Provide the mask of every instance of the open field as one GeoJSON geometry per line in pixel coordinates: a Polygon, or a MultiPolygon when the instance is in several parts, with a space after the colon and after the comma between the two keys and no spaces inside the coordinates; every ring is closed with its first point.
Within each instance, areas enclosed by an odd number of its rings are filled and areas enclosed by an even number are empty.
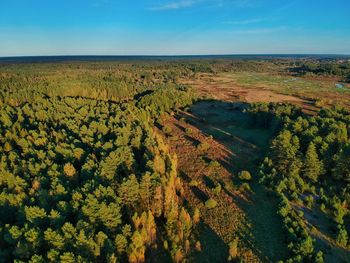
{"type": "MultiPolygon", "coordinates": [[[[179,157],[179,170],[184,179],[185,189],[185,197],[191,206],[200,208],[206,226],[200,229],[202,244],[208,244],[203,250],[216,250],[214,255],[209,254],[206,258],[208,262],[223,262],[227,253],[228,245],[235,237],[239,237],[240,257],[248,262],[273,262],[286,257],[286,248],[283,244],[283,236],[282,227],[276,214],[277,204],[265,189],[256,182],[251,184],[249,189],[245,189],[237,175],[241,170],[250,170],[256,177],[257,165],[267,147],[272,134],[266,129],[256,129],[250,126],[248,117],[240,110],[234,110],[235,105],[230,103],[217,101],[204,101],[195,104],[190,108],[189,113],[181,112],[176,118],[172,117],[164,121],[165,126],[171,128],[172,132],[168,139],[172,150],[176,152],[179,157]],[[207,209],[203,203],[211,197],[220,203],[215,209],[207,209]],[[213,186],[219,183],[222,187],[220,194],[213,194],[213,186]],[[209,149],[204,153],[198,150],[198,145],[207,144],[209,149]],[[218,241],[214,241],[211,233],[216,233],[218,241]],[[213,165],[215,161],[219,163],[217,167],[213,165]]],[[[204,262],[202,258],[197,262],[204,262]]]]}
{"type": "MultiPolygon", "coordinates": [[[[289,76],[273,75],[266,73],[226,73],[216,75],[204,74],[191,81],[186,82],[195,87],[201,96],[214,99],[219,101],[200,102],[192,106],[189,111],[190,120],[188,122],[200,128],[201,131],[219,141],[228,148],[231,155],[229,163],[231,167],[231,172],[247,169],[254,170],[254,158],[258,159],[262,149],[267,149],[271,135],[262,130],[247,129],[245,119],[237,109],[242,107],[242,102],[250,103],[261,102],[267,103],[274,102],[286,102],[300,106],[305,113],[314,115],[321,107],[330,106],[335,104],[349,107],[350,91],[350,85],[345,83],[341,89],[336,87],[337,80],[297,78],[289,76]],[[237,102],[235,106],[228,102],[237,102]]],[[[349,251],[338,245],[334,240],[334,236],[331,232],[332,226],[331,220],[325,221],[324,214],[317,212],[317,209],[306,209],[304,220],[309,224],[310,233],[315,239],[318,248],[325,253],[326,262],[347,262],[350,255],[349,251]]],[[[251,207],[254,214],[249,214],[249,206],[242,205],[248,219],[254,219],[258,218],[254,211],[261,215],[272,209],[267,207],[260,210],[256,207],[251,207]]],[[[273,217],[264,215],[256,223],[256,228],[265,228],[271,231],[275,228],[268,223],[265,227],[261,225],[264,219],[273,217]]],[[[265,191],[260,187],[254,188],[255,192],[255,197],[265,191]]],[[[260,198],[261,202],[259,208],[263,207],[264,198],[260,198]]],[[[271,207],[271,198],[268,202],[271,207]]],[[[256,232],[255,237],[260,236],[256,232]]]]}
{"type": "Polygon", "coordinates": [[[307,111],[314,111],[321,107],[337,104],[350,108],[350,84],[343,84],[343,88],[337,88],[336,85],[339,81],[327,79],[313,79],[302,77],[297,77],[268,73],[244,72],[238,73],[223,73],[215,75],[211,74],[205,74],[199,75],[195,80],[185,80],[184,82],[196,87],[202,96],[227,101],[242,101],[250,103],[261,102],[290,102],[303,107],[307,111]]]}

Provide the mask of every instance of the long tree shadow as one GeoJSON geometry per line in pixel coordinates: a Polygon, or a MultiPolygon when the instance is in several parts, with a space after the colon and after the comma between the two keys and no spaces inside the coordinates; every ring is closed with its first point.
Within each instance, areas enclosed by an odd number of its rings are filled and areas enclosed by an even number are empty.
{"type": "MultiPolygon", "coordinates": [[[[196,186],[190,186],[190,188],[193,194],[202,202],[204,202],[208,200],[208,198],[207,194],[200,189],[196,186]]],[[[188,183],[190,183],[191,179],[187,174],[182,171],[180,171],[180,177],[185,181],[188,183]]]]}
{"type": "MultiPolygon", "coordinates": [[[[203,101],[195,104],[191,107],[190,113],[182,113],[180,118],[185,118],[186,121],[200,130],[207,136],[212,136],[217,142],[226,147],[231,154],[224,159],[218,160],[227,170],[236,173],[241,170],[249,170],[253,175],[257,173],[258,169],[257,165],[267,149],[274,132],[268,129],[257,128],[251,118],[251,114],[246,112],[247,105],[240,103],[237,104],[228,102],[218,101],[203,101]]],[[[247,226],[249,225],[249,233],[241,233],[241,240],[247,244],[262,261],[267,262],[275,262],[279,260],[284,259],[287,253],[287,248],[281,219],[277,216],[277,204],[273,197],[268,195],[268,191],[255,180],[249,184],[252,190],[251,193],[245,192],[245,200],[230,190],[224,188],[224,192],[244,211],[248,219],[247,226]]]]}
{"type": "Polygon", "coordinates": [[[228,247],[226,243],[216,234],[214,230],[210,228],[207,224],[201,222],[198,227],[199,231],[199,240],[201,244],[201,251],[194,254],[193,262],[204,263],[218,263],[227,262],[228,251],[228,247]]]}

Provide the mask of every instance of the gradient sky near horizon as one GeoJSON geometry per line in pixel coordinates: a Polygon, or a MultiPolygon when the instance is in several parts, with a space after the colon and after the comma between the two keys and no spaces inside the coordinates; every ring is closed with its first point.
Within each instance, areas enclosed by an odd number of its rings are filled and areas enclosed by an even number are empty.
{"type": "Polygon", "coordinates": [[[99,0],[0,0],[0,56],[47,55],[159,55],[218,54],[350,54],[350,0],[289,0],[153,0],[99,0]]]}

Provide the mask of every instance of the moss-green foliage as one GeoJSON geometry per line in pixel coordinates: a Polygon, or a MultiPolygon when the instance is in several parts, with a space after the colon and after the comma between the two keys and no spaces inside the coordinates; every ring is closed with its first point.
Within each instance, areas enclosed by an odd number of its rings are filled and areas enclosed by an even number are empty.
{"type": "Polygon", "coordinates": [[[153,130],[153,123],[160,114],[192,103],[192,94],[188,88],[174,84],[165,84],[168,77],[155,70],[154,75],[142,77],[141,68],[137,67],[136,73],[129,69],[124,71],[97,68],[89,64],[81,73],[78,65],[71,64],[63,66],[56,65],[51,68],[61,70],[64,77],[73,78],[72,82],[63,83],[57,73],[46,70],[43,74],[39,73],[41,65],[31,68],[29,72],[19,70],[16,74],[9,70],[1,76],[0,134],[0,262],[11,262],[15,260],[19,262],[117,262],[122,261],[143,262],[148,251],[156,251],[157,238],[168,241],[168,256],[186,258],[195,244],[192,233],[193,223],[191,217],[178,201],[181,184],[176,171],[176,156],[171,155],[161,136],[153,130]],[[163,84],[147,95],[143,94],[127,102],[111,102],[131,96],[145,88],[144,84],[148,83],[152,86],[155,76],[161,77],[163,84]],[[74,81],[79,81],[79,87],[69,87],[74,81]],[[91,89],[101,90],[95,95],[91,89]]]}
{"type": "Polygon", "coordinates": [[[350,64],[349,62],[337,63],[333,61],[301,61],[296,63],[296,67],[291,69],[291,71],[296,72],[301,75],[311,75],[309,74],[332,76],[338,76],[342,77],[346,80],[350,75],[350,64]]]}
{"type": "MultiPolygon", "coordinates": [[[[299,203],[305,202],[306,207],[312,208],[316,198],[322,202],[324,212],[327,206],[334,221],[334,226],[338,224],[338,230],[336,238],[337,242],[343,246],[348,246],[347,235],[349,228],[344,225],[344,218],[349,215],[348,205],[350,201],[348,171],[348,151],[350,140],[348,133],[350,122],[349,113],[339,108],[338,110],[321,110],[317,116],[305,116],[286,111],[286,116],[282,118],[281,130],[272,142],[270,152],[261,167],[261,180],[274,189],[281,200],[279,212],[284,221],[290,242],[289,247],[292,253],[292,260],[307,259],[320,261],[320,256],[315,248],[314,242],[310,235],[302,214],[298,213],[291,205],[291,201],[299,203]]],[[[278,105],[268,107],[279,109],[278,105]]]]}
{"type": "Polygon", "coordinates": [[[193,95],[191,91],[188,87],[180,85],[167,85],[165,86],[161,86],[155,89],[152,94],[145,95],[138,101],[137,105],[142,108],[144,108],[151,112],[154,115],[159,115],[159,113],[169,112],[173,110],[182,106],[191,104],[193,99],[193,95]]]}
{"type": "Polygon", "coordinates": [[[54,64],[50,63],[36,64],[10,64],[0,65],[0,102],[14,105],[18,105],[24,102],[34,102],[43,96],[56,97],[64,97],[68,96],[73,97],[81,97],[109,101],[121,101],[133,99],[141,94],[149,92],[155,89],[160,85],[176,83],[179,78],[192,75],[193,73],[189,67],[180,63],[160,62],[147,63],[137,62],[134,64],[118,62],[91,63],[77,62],[61,63],[54,64]]]}

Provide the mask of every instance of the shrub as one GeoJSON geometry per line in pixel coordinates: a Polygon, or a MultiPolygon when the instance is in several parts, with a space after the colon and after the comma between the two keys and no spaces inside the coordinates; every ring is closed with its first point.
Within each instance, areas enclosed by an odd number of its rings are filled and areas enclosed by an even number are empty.
{"type": "Polygon", "coordinates": [[[168,126],[163,126],[162,130],[165,134],[170,135],[172,132],[172,128],[168,126]]]}
{"type": "Polygon", "coordinates": [[[198,224],[200,220],[200,212],[198,208],[197,208],[194,210],[193,219],[194,224],[198,224]]]}
{"type": "Polygon", "coordinates": [[[212,189],[213,193],[217,194],[216,195],[220,194],[222,188],[220,183],[217,183],[216,187],[212,189]]]}
{"type": "Polygon", "coordinates": [[[236,259],[238,254],[238,240],[236,239],[232,241],[229,244],[229,256],[228,260],[230,261],[236,259]]]}
{"type": "Polygon", "coordinates": [[[200,241],[196,241],[195,246],[196,251],[200,252],[202,249],[201,250],[201,245],[200,241]]]}
{"type": "Polygon", "coordinates": [[[209,198],[211,199],[208,199],[205,203],[206,208],[211,209],[215,208],[217,205],[216,199],[215,201],[213,198],[209,198]]]}
{"type": "Polygon", "coordinates": [[[306,205],[310,210],[312,207],[314,202],[314,198],[310,195],[311,196],[307,196],[305,200],[306,201],[306,205]]]}
{"type": "Polygon", "coordinates": [[[318,251],[315,258],[315,263],[323,263],[324,261],[323,252],[322,251],[318,251]]]}
{"type": "Polygon", "coordinates": [[[249,191],[251,191],[250,185],[248,183],[244,183],[241,185],[241,189],[249,191]]]}
{"type": "Polygon", "coordinates": [[[169,248],[168,242],[166,239],[163,243],[163,246],[165,250],[168,250],[169,248]]]}
{"type": "Polygon", "coordinates": [[[192,135],[193,134],[193,130],[191,128],[187,128],[186,127],[185,132],[187,135],[192,135]]]}
{"type": "Polygon", "coordinates": [[[333,204],[333,206],[334,209],[333,214],[335,222],[339,224],[343,224],[344,223],[344,219],[343,218],[345,214],[345,210],[341,204],[340,203],[337,203],[333,204]]]}
{"type": "Polygon", "coordinates": [[[251,175],[249,171],[241,171],[238,176],[241,180],[247,181],[251,180],[252,176],[251,178],[251,175]]]}
{"type": "Polygon", "coordinates": [[[214,168],[219,168],[220,167],[220,163],[217,161],[212,161],[214,160],[210,161],[209,166],[209,168],[213,169],[214,168]]]}
{"type": "Polygon", "coordinates": [[[336,238],[336,242],[340,245],[346,247],[347,245],[348,239],[348,235],[346,230],[342,225],[338,225],[338,232],[336,238]]]}
{"type": "Polygon", "coordinates": [[[320,206],[320,210],[325,213],[326,211],[326,207],[324,203],[321,203],[320,206]]]}
{"type": "Polygon", "coordinates": [[[189,184],[190,187],[197,187],[199,184],[200,183],[196,180],[191,180],[189,184]]]}
{"type": "Polygon", "coordinates": [[[200,143],[197,147],[197,150],[201,152],[205,152],[205,151],[209,150],[210,146],[208,143],[204,142],[200,143]]]}
{"type": "Polygon", "coordinates": [[[318,107],[322,108],[323,107],[328,103],[324,100],[322,99],[317,99],[315,102],[315,106],[318,107]]]}
{"type": "Polygon", "coordinates": [[[302,255],[306,257],[307,256],[312,254],[314,250],[314,246],[313,244],[314,242],[312,238],[308,234],[308,236],[301,240],[300,241],[296,247],[297,251],[302,255]]]}
{"type": "Polygon", "coordinates": [[[232,190],[234,186],[232,181],[227,182],[229,181],[225,181],[224,184],[224,189],[231,190],[232,190]]]}

